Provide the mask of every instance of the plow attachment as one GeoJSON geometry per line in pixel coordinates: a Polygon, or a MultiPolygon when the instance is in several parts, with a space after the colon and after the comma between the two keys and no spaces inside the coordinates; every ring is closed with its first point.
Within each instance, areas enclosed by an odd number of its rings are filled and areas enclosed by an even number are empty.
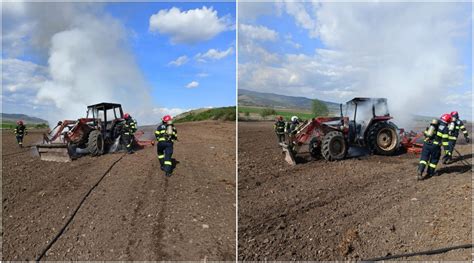
{"type": "Polygon", "coordinates": [[[296,165],[295,157],[293,152],[289,147],[287,144],[281,143],[280,142],[280,146],[282,146],[282,153],[286,154],[285,155],[285,160],[288,164],[292,165],[296,165]]]}
{"type": "Polygon", "coordinates": [[[408,132],[404,132],[403,129],[400,134],[401,140],[401,146],[407,151],[405,152],[416,154],[421,154],[421,153],[423,146],[423,134],[421,133],[417,133],[413,131],[408,132]]]}
{"type": "Polygon", "coordinates": [[[143,130],[139,130],[134,134],[136,143],[137,143],[140,148],[143,148],[147,146],[154,146],[155,142],[153,133],[152,135],[148,134],[145,135],[145,133],[143,130]]]}
{"type": "Polygon", "coordinates": [[[60,143],[56,143],[54,144],[46,144],[36,145],[36,148],[41,160],[47,161],[64,162],[69,162],[72,160],[70,156],[68,151],[67,144],[60,143]]]}

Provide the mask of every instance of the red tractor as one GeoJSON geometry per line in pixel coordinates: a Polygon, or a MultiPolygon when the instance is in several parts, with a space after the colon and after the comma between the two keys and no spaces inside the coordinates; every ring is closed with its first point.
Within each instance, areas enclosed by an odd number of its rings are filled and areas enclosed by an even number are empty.
{"type": "Polygon", "coordinates": [[[285,160],[293,165],[296,164],[295,160],[295,156],[303,145],[308,145],[310,154],[315,157],[321,156],[328,161],[339,160],[346,158],[349,147],[362,147],[367,148],[372,154],[389,155],[394,154],[398,149],[400,145],[400,137],[397,126],[390,121],[392,118],[388,112],[387,101],[385,98],[354,98],[346,103],[345,108],[345,115],[343,112],[343,104],[340,105],[341,117],[318,117],[306,122],[301,125],[292,133],[288,136],[288,144],[283,144],[283,149],[286,154],[285,160]]]}
{"type": "MultiPolygon", "coordinates": [[[[67,162],[84,154],[89,154],[93,156],[98,156],[108,152],[120,151],[123,146],[120,140],[121,131],[124,123],[122,106],[120,104],[112,103],[99,103],[87,107],[87,114],[85,118],[81,118],[77,120],[66,120],[58,122],[58,125],[51,130],[48,134],[43,134],[43,144],[37,145],[36,148],[42,160],[67,162]]],[[[142,146],[155,143],[152,141],[140,141],[134,137],[134,142],[140,146],[142,146]]],[[[135,134],[135,137],[144,134],[140,131],[135,134]]]]}

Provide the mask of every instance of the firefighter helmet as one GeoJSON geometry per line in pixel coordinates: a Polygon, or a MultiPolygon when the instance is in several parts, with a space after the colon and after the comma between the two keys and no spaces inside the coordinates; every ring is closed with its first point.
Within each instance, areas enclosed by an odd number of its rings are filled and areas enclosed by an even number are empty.
{"type": "Polygon", "coordinates": [[[456,111],[452,111],[451,114],[452,117],[458,118],[458,112],[456,111]]]}
{"type": "Polygon", "coordinates": [[[23,121],[22,120],[18,120],[17,123],[17,125],[23,125],[23,121]]]}
{"type": "Polygon", "coordinates": [[[172,120],[172,117],[169,115],[165,115],[162,119],[163,122],[168,122],[172,120]]]}
{"type": "Polygon", "coordinates": [[[447,123],[451,122],[451,120],[452,118],[450,114],[444,114],[441,116],[441,120],[447,123]]]}
{"type": "Polygon", "coordinates": [[[291,119],[292,122],[294,122],[298,120],[298,117],[296,116],[292,116],[291,119]]]}
{"type": "Polygon", "coordinates": [[[122,116],[124,116],[124,119],[128,119],[130,116],[130,114],[128,113],[126,113],[122,116]]]}

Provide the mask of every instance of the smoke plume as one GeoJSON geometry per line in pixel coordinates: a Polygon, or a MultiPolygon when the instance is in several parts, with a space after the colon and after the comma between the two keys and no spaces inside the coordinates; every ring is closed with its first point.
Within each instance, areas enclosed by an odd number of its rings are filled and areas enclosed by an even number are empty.
{"type": "MultiPolygon", "coordinates": [[[[120,21],[105,13],[102,4],[64,3],[14,3],[9,8],[15,12],[9,15],[23,22],[16,27],[29,28],[23,37],[15,39],[17,46],[25,37],[30,41],[22,43],[25,49],[33,50],[38,57],[44,59],[48,74],[48,80],[42,83],[36,94],[35,103],[48,105],[52,106],[46,114],[47,120],[53,124],[62,119],[75,119],[85,116],[87,105],[103,102],[112,102],[121,103],[125,112],[129,112],[143,124],[158,122],[158,118],[150,100],[150,88],[140,70],[127,43],[129,34],[120,21]]],[[[16,28],[12,24],[11,31],[16,28]]]]}

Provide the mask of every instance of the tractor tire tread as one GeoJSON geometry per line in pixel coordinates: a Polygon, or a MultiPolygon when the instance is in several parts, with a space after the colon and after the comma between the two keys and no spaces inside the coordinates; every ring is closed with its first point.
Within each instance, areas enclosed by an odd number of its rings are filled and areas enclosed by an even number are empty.
{"type": "Polygon", "coordinates": [[[98,137],[102,137],[102,135],[99,130],[94,130],[89,133],[87,148],[87,149],[92,156],[98,156],[102,154],[103,154],[104,142],[102,138],[101,142],[102,140],[102,146],[100,146],[97,144],[98,140],[98,137]]]}
{"type": "Polygon", "coordinates": [[[345,143],[344,137],[342,133],[338,131],[332,131],[328,133],[323,137],[321,148],[321,153],[324,158],[328,161],[332,161],[344,159],[347,153],[347,144],[345,144],[345,150],[343,155],[335,157],[331,154],[330,149],[330,144],[333,138],[338,136],[342,137],[342,138],[345,143]]]}

